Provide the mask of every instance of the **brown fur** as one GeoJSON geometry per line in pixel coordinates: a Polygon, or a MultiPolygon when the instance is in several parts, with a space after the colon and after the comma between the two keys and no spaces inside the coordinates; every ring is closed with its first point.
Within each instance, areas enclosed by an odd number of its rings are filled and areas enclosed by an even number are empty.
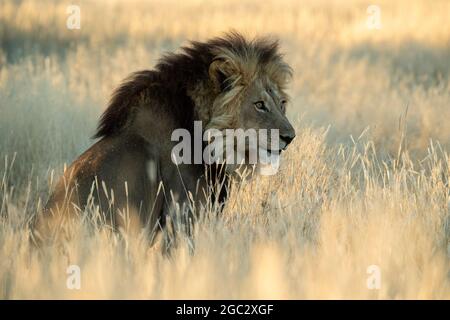
{"type": "MultiPolygon", "coordinates": [[[[192,132],[194,120],[203,120],[204,128],[234,128],[242,124],[240,106],[245,99],[246,90],[258,79],[266,79],[264,83],[271,83],[283,96],[285,85],[291,74],[291,69],[282,61],[277,42],[264,39],[248,41],[236,33],[231,33],[222,38],[216,38],[204,43],[194,41],[180,53],[171,53],[162,58],[154,69],[135,72],[116,89],[108,106],[101,118],[95,137],[100,139],[68,168],[48,200],[43,213],[38,217],[35,230],[40,238],[53,237],[60,232],[67,219],[77,216],[74,212],[82,214],[88,205],[98,205],[106,221],[116,228],[124,228],[131,223],[138,231],[145,227],[153,239],[157,231],[165,225],[166,218],[174,212],[175,203],[187,207],[193,205],[189,199],[191,193],[197,208],[213,198],[223,203],[226,193],[225,188],[221,188],[215,193],[206,192],[218,181],[227,182],[221,167],[203,165],[183,165],[175,166],[171,160],[171,151],[176,142],[171,142],[171,133],[178,128],[184,128],[192,132]],[[124,218],[123,212],[127,212],[128,220],[124,218]],[[114,192],[114,202],[109,201],[114,192]]],[[[293,130],[285,119],[284,112],[278,111],[281,129],[293,134],[293,130]]],[[[181,214],[181,218],[188,226],[192,217],[189,210],[181,214]]],[[[273,99],[278,104],[279,97],[273,99]]]]}

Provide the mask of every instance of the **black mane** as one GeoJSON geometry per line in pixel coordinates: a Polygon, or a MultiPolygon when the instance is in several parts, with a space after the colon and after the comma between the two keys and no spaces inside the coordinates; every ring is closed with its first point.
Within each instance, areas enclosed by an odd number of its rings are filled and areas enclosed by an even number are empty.
{"type": "Polygon", "coordinates": [[[231,32],[222,37],[215,38],[206,42],[199,42],[193,41],[187,46],[181,48],[181,53],[168,53],[160,59],[154,70],[144,70],[133,73],[123,81],[121,85],[114,91],[106,109],[102,115],[96,132],[93,138],[101,138],[111,136],[119,133],[129,120],[133,105],[138,105],[141,93],[147,90],[151,90],[152,95],[160,99],[164,99],[175,108],[185,108],[181,110],[172,110],[172,112],[184,112],[184,118],[190,120],[193,116],[193,104],[186,91],[188,85],[208,78],[208,70],[218,48],[225,48],[233,52],[244,55],[247,49],[251,46],[255,47],[259,54],[259,62],[264,63],[277,56],[278,42],[266,39],[261,39],[249,42],[243,36],[236,32],[231,32]],[[187,110],[186,103],[192,106],[191,110],[187,110]]]}

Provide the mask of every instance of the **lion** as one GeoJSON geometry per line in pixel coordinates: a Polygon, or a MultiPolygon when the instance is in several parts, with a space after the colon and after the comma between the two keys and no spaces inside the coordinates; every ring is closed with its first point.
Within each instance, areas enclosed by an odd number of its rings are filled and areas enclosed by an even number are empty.
{"type": "MultiPolygon", "coordinates": [[[[279,134],[280,144],[278,152],[285,149],[295,136],[295,131],[286,116],[286,105],[288,101],[286,87],[292,77],[292,70],[279,52],[278,41],[268,38],[256,38],[249,41],[235,31],[205,42],[192,41],[178,53],[172,53],[164,55],[153,70],[144,70],[133,73],[115,90],[106,109],[102,115],[94,138],[99,139],[67,168],[51,194],[34,227],[36,239],[55,238],[63,229],[64,224],[73,218],[83,217],[88,206],[97,208],[103,220],[115,230],[126,228],[139,232],[144,231],[152,239],[172,221],[184,221],[183,225],[190,225],[195,217],[192,213],[208,203],[214,203],[223,206],[227,197],[230,174],[236,167],[222,163],[179,164],[173,162],[172,151],[176,143],[171,138],[173,132],[181,128],[192,133],[195,121],[201,121],[204,130],[213,129],[221,131],[231,128],[254,129],[276,129],[279,134]]],[[[201,147],[208,145],[206,140],[201,147]]]]}

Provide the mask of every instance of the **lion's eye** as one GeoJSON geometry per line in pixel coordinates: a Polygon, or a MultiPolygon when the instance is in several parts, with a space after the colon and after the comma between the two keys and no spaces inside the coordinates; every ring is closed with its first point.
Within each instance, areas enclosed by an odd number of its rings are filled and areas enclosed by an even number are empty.
{"type": "Polygon", "coordinates": [[[265,105],[264,101],[258,101],[254,103],[255,108],[259,111],[264,112],[268,111],[268,110],[265,105]]]}
{"type": "Polygon", "coordinates": [[[281,107],[282,111],[284,111],[286,107],[287,101],[288,100],[282,100],[281,103],[281,107]]]}

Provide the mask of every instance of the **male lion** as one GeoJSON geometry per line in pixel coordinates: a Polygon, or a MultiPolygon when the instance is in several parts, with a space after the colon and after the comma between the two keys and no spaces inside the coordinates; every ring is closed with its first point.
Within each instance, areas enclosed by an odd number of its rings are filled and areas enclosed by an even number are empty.
{"type": "Polygon", "coordinates": [[[291,77],[291,69],[283,60],[278,51],[278,42],[267,39],[247,40],[239,34],[234,32],[206,42],[192,42],[179,53],[172,53],[163,57],[153,70],[145,70],[134,73],[115,90],[107,108],[102,116],[95,137],[100,139],[76,160],[65,172],[50,197],[43,211],[36,219],[34,234],[40,239],[57,237],[66,221],[83,214],[87,206],[95,205],[103,219],[115,229],[130,228],[140,231],[145,230],[152,239],[168,220],[175,221],[173,213],[191,223],[192,213],[197,208],[208,203],[223,203],[226,196],[226,182],[229,177],[227,164],[175,164],[171,156],[176,142],[170,138],[174,130],[182,128],[192,133],[195,121],[201,121],[204,129],[226,130],[230,128],[277,129],[280,137],[280,150],[285,148],[295,138],[295,132],[285,115],[286,95],[285,86],[291,77]]]}

